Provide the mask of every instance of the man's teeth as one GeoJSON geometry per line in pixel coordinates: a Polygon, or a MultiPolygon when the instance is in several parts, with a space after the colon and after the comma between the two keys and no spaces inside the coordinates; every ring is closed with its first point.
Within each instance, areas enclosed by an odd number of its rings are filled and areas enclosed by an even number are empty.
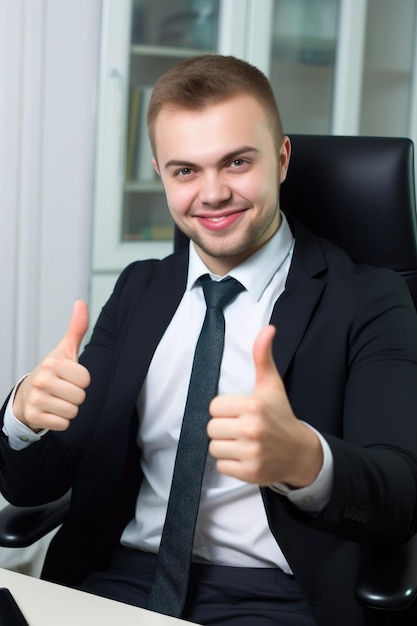
{"type": "Polygon", "coordinates": [[[218,222],[224,219],[224,217],[222,216],[220,217],[209,217],[208,219],[209,221],[218,222]]]}

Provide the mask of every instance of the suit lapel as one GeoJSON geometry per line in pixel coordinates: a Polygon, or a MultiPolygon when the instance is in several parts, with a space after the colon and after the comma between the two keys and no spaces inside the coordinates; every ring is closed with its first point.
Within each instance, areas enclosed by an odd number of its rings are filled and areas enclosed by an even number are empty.
{"type": "Polygon", "coordinates": [[[291,220],[296,240],[292,262],[285,290],[275,305],[270,322],[277,328],[273,349],[274,357],[280,375],[284,377],[291,361],[305,333],[312,315],[324,289],[326,284],[327,263],[318,239],[299,223],[291,220]]]}
{"type": "Polygon", "coordinates": [[[127,378],[126,383],[135,400],[145,377],[155,350],[171,320],[180,302],[184,292],[186,283],[188,266],[188,254],[183,253],[172,263],[167,265],[164,271],[160,272],[157,277],[148,288],[141,299],[133,314],[129,330],[126,336],[122,358],[124,374],[127,378]]]}
{"type": "MultiPolygon", "coordinates": [[[[128,431],[131,416],[156,347],[170,322],[183,295],[187,279],[188,253],[184,251],[166,265],[163,269],[158,271],[156,277],[144,291],[135,306],[121,342],[121,349],[117,356],[115,372],[107,398],[102,421],[103,429],[114,429],[119,435],[124,427],[128,431]],[[115,414],[120,419],[114,419],[115,414]]],[[[102,432],[102,437],[109,437],[109,432],[102,432]]]]}

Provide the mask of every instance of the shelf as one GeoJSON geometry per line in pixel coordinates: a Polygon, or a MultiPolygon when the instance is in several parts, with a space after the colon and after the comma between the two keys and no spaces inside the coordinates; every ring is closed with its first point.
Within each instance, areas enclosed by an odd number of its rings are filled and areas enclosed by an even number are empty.
{"type": "Polygon", "coordinates": [[[334,62],[336,46],[336,41],[332,38],[326,38],[286,36],[280,35],[275,38],[273,42],[273,58],[277,60],[295,63],[314,65],[332,65],[334,62]]]}
{"type": "Polygon", "coordinates": [[[138,242],[145,241],[172,241],[174,236],[174,226],[162,226],[152,226],[144,227],[135,233],[125,234],[122,240],[124,242],[130,242],[134,241],[138,242]]]}
{"type": "Polygon", "coordinates": [[[125,183],[124,187],[124,191],[132,193],[164,193],[163,185],[157,180],[153,181],[146,182],[134,181],[130,181],[125,183]]]}
{"type": "Polygon", "coordinates": [[[158,57],[177,58],[186,58],[194,56],[198,56],[204,54],[214,54],[213,50],[208,50],[201,48],[193,48],[169,46],[163,46],[140,44],[131,45],[131,54],[133,55],[158,57]]]}

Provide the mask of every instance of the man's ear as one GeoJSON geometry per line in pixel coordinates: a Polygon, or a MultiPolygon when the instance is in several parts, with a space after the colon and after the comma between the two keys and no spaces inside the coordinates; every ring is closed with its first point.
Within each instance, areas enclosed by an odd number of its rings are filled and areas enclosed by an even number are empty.
{"type": "Polygon", "coordinates": [[[284,136],[281,144],[279,156],[279,179],[281,184],[286,178],[290,160],[291,150],[291,145],[290,140],[288,136],[284,136]]]}
{"type": "Polygon", "coordinates": [[[160,172],[158,164],[155,158],[152,158],[152,163],[155,170],[158,176],[160,176],[160,172]]]}

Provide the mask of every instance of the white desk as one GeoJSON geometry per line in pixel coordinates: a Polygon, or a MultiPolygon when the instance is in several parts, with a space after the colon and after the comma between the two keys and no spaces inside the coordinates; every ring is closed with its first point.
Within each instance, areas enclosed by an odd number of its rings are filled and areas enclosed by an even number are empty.
{"type": "Polygon", "coordinates": [[[96,596],[3,569],[0,569],[0,587],[7,587],[11,592],[30,626],[95,626],[113,626],[118,625],[131,626],[178,626],[191,623],[180,619],[164,616],[142,609],[96,596]]]}

